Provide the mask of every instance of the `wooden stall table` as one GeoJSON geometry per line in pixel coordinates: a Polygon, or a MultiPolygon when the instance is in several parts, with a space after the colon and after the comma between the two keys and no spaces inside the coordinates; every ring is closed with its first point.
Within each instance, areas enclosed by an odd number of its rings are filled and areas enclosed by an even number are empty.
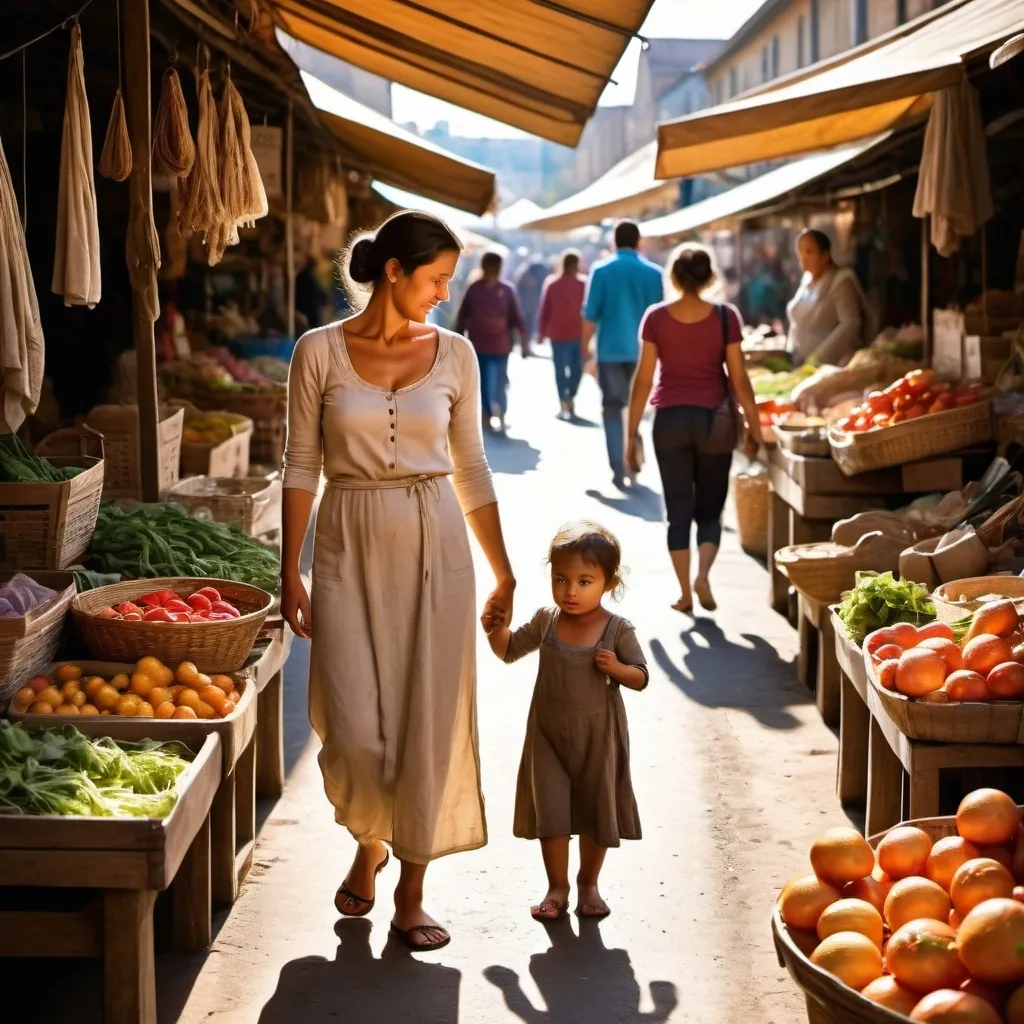
{"type": "Polygon", "coordinates": [[[841,685],[840,667],[836,654],[835,632],[829,606],[800,594],[798,600],[799,615],[798,624],[799,647],[797,673],[799,681],[815,691],[817,707],[825,724],[832,728],[840,723],[841,685]]]}
{"type": "Polygon", "coordinates": [[[4,816],[0,833],[0,887],[53,887],[96,890],[96,896],[78,910],[45,910],[20,909],[0,911],[0,957],[102,957],[106,1024],[157,1024],[155,981],[153,912],[158,891],[171,890],[173,947],[194,952],[211,944],[210,837],[209,815],[221,778],[222,754],[220,737],[211,733],[180,780],[181,796],[167,819],[4,816]]]}
{"type": "Polygon", "coordinates": [[[245,668],[254,680],[257,693],[257,710],[255,756],[255,795],[257,799],[278,799],[283,792],[284,776],[283,705],[283,669],[291,650],[293,635],[288,627],[282,623],[273,626],[258,640],[245,668]]]}
{"type": "Polygon", "coordinates": [[[831,609],[830,617],[834,638],[834,650],[840,673],[840,704],[839,749],[837,771],[837,794],[841,803],[862,807],[866,805],[868,789],[868,767],[870,722],[871,718],[867,703],[868,681],[861,648],[847,638],[844,626],[835,611],[831,609]]]}
{"type": "Polygon", "coordinates": [[[886,830],[902,820],[939,816],[939,773],[945,769],[980,769],[1024,766],[1024,744],[984,744],[927,742],[910,739],[899,729],[882,705],[872,685],[867,683],[867,700],[870,717],[868,785],[865,834],[870,835],[886,830]]]}

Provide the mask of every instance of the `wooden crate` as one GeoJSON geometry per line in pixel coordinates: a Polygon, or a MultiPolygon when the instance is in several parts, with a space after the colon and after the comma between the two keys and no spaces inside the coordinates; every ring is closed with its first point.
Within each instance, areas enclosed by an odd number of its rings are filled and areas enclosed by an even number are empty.
{"type": "Polygon", "coordinates": [[[0,955],[28,957],[102,957],[104,964],[106,1024],[157,1024],[152,910],[158,892],[171,888],[173,941],[176,948],[195,952],[212,942],[209,861],[210,837],[209,816],[220,781],[222,760],[219,736],[210,734],[178,782],[180,796],[172,812],[163,820],[48,816],[4,816],[0,836],[0,886],[52,887],[99,890],[98,898],[79,911],[39,914],[24,910],[0,912],[0,955]]]}
{"type": "Polygon", "coordinates": [[[207,475],[182,480],[164,493],[163,500],[181,504],[194,517],[206,509],[214,521],[233,526],[255,538],[281,529],[282,505],[282,486],[279,478],[268,480],[263,477],[247,477],[240,479],[213,479],[207,475]]]}
{"type": "MultiPolygon", "coordinates": [[[[247,421],[248,425],[243,427],[230,438],[218,444],[196,443],[183,440],[181,454],[181,475],[202,475],[218,478],[245,478],[249,471],[250,452],[253,430],[252,421],[247,421]]],[[[236,417],[240,420],[246,418],[236,417]]]]}

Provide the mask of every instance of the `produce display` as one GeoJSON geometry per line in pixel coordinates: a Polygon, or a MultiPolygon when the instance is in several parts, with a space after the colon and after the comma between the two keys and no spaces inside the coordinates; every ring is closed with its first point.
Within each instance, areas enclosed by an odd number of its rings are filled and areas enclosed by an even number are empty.
{"type": "Polygon", "coordinates": [[[252,357],[249,361],[253,368],[264,377],[272,381],[283,384],[287,383],[289,371],[289,362],[274,356],[265,355],[252,357]]]}
{"type": "Polygon", "coordinates": [[[190,416],[186,421],[183,432],[183,442],[191,444],[220,444],[231,439],[238,431],[240,425],[238,421],[215,413],[209,413],[196,416],[190,416]]]}
{"type": "Polygon", "coordinates": [[[124,672],[107,679],[97,675],[86,676],[82,666],[71,663],[60,664],[51,675],[40,675],[16,693],[11,703],[11,711],[17,714],[104,716],[169,719],[214,719],[228,717],[241,697],[231,676],[201,674],[191,662],[182,662],[174,671],[154,657],[139,659],[132,674],[124,672]]]}
{"type": "Polygon", "coordinates": [[[867,840],[852,828],[833,828],[817,838],[810,848],[811,873],[791,878],[781,890],[777,907],[794,943],[816,964],[870,1001],[915,1021],[951,1024],[1022,1024],[1024,1017],[1024,839],[1021,809],[1002,791],[982,788],[967,795],[958,808],[955,834],[934,840],[928,832],[909,824],[890,830],[873,850],[867,840]]]}
{"type": "Polygon", "coordinates": [[[210,348],[201,353],[193,354],[189,360],[173,360],[162,365],[160,372],[163,379],[169,386],[194,385],[211,390],[236,394],[245,393],[278,392],[283,390],[282,382],[270,378],[259,372],[248,360],[235,358],[226,348],[210,348]]]}
{"type": "Polygon", "coordinates": [[[177,803],[176,781],[189,765],[190,752],[180,744],[144,740],[136,744],[120,744],[107,737],[89,738],[69,724],[60,729],[29,729],[0,720],[0,813],[164,818],[177,803]]]}
{"type": "Polygon", "coordinates": [[[748,370],[755,397],[759,399],[789,399],[794,389],[813,375],[815,371],[813,367],[806,366],[796,369],[785,369],[775,372],[765,362],[762,367],[753,367],[748,370]]]}
{"type": "Polygon", "coordinates": [[[96,528],[87,558],[87,567],[100,572],[117,573],[127,579],[166,577],[200,577],[226,579],[250,584],[270,592],[278,591],[280,579],[280,560],[274,552],[239,530],[210,520],[202,520],[189,516],[180,505],[169,503],[141,505],[127,511],[112,503],[104,503],[100,509],[96,528]]]}
{"type": "Polygon", "coordinates": [[[932,622],[935,617],[934,605],[926,588],[914,582],[895,579],[892,572],[858,571],[856,575],[856,586],[844,595],[838,609],[838,614],[844,625],[849,639],[860,647],[867,635],[888,626],[901,622],[917,626],[932,622]]]}
{"type": "Polygon", "coordinates": [[[822,366],[794,389],[791,399],[807,412],[821,411],[837,406],[850,399],[860,402],[866,389],[880,387],[901,377],[917,368],[915,363],[900,359],[874,349],[862,349],[855,353],[845,367],[822,366]]]}
{"type": "Polygon", "coordinates": [[[888,427],[924,416],[973,405],[982,400],[982,386],[975,384],[953,385],[941,382],[932,370],[916,369],[905,375],[883,390],[871,392],[863,403],[850,411],[849,415],[837,421],[836,425],[841,431],[860,432],[888,427]]]}
{"type": "Polygon", "coordinates": [[[55,599],[58,595],[53,589],[42,586],[25,574],[19,573],[13,576],[10,581],[0,587],[0,618],[23,618],[31,612],[55,599]]]}
{"type": "Polygon", "coordinates": [[[71,479],[84,471],[82,467],[58,467],[48,460],[32,454],[14,434],[0,435],[0,482],[31,483],[61,483],[71,479]]]}
{"type": "Polygon", "coordinates": [[[226,621],[240,617],[240,612],[235,606],[222,599],[220,594],[214,587],[205,587],[183,599],[172,590],[160,590],[144,595],[135,601],[120,602],[116,607],[107,607],[98,613],[97,617],[127,621],[142,621],[174,624],[179,623],[226,621]]]}
{"type": "Polygon", "coordinates": [[[879,685],[910,698],[936,703],[1024,700],[1024,631],[1013,600],[998,600],[984,605],[976,610],[959,642],[953,627],[939,621],[919,628],[903,622],[872,633],[865,642],[865,649],[872,660],[879,685]]]}

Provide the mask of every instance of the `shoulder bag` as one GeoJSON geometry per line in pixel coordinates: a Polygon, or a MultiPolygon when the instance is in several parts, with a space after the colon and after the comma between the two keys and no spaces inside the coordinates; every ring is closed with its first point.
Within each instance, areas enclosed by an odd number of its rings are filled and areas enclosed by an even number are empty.
{"type": "MultiPolygon", "coordinates": [[[[725,397],[722,403],[713,413],[709,434],[703,449],[706,454],[727,454],[733,451],[742,435],[742,429],[731,383],[727,375],[723,369],[725,381],[725,397]]],[[[728,311],[725,305],[717,304],[716,309],[720,320],[723,343],[723,363],[725,349],[729,343],[728,311]]]]}

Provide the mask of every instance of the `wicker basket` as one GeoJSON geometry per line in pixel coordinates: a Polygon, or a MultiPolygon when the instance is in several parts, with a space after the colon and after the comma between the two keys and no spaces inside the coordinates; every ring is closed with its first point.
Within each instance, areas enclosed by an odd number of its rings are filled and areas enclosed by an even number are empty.
{"type": "MultiPolygon", "coordinates": [[[[104,436],[105,468],[104,499],[125,498],[142,499],[142,472],[138,406],[105,405],[94,408],[85,418],[85,422],[104,436]]],[[[162,409],[158,426],[159,446],[159,466],[158,483],[161,490],[173,485],[180,477],[180,458],[183,424],[183,411],[162,409]]]]}
{"type": "Polygon", "coordinates": [[[768,472],[741,473],[733,478],[734,498],[740,544],[744,551],[753,555],[764,556],[767,551],[768,516],[770,496],[770,485],[768,472]]]}
{"type": "Polygon", "coordinates": [[[1023,743],[1022,720],[1024,713],[1024,701],[960,702],[943,704],[911,699],[897,692],[885,689],[878,681],[874,665],[865,640],[864,649],[864,663],[870,689],[879,704],[905,736],[915,740],[946,743],[997,744],[1005,745],[1023,743]]]}
{"type": "Polygon", "coordinates": [[[1016,576],[982,576],[959,580],[939,586],[932,595],[937,617],[941,621],[952,623],[971,615],[984,604],[989,601],[1007,598],[1012,599],[1020,612],[1024,612],[1024,578],[1016,576]]]}
{"type": "Polygon", "coordinates": [[[793,427],[782,424],[775,424],[772,429],[773,434],[777,441],[779,446],[797,455],[815,457],[826,457],[830,455],[830,449],[827,436],[818,428],[802,427],[793,427]]]}
{"type": "Polygon", "coordinates": [[[872,470],[896,466],[969,447],[992,439],[992,413],[990,400],[983,400],[970,406],[925,416],[880,429],[862,432],[844,432],[833,426],[829,428],[828,436],[833,458],[845,476],[852,476],[872,470]]]}
{"type": "Polygon", "coordinates": [[[221,410],[202,412],[189,403],[183,403],[184,416],[180,463],[181,475],[202,475],[221,478],[246,477],[249,471],[250,451],[254,425],[249,417],[221,410]],[[226,440],[214,443],[189,441],[186,436],[191,421],[211,414],[220,416],[231,426],[232,436],[226,440]]]}
{"type": "Polygon", "coordinates": [[[787,546],[778,550],[775,555],[776,566],[804,596],[816,602],[829,604],[837,602],[844,592],[854,588],[857,570],[891,571],[897,568],[900,554],[905,542],[879,531],[863,535],[855,546],[847,546],[829,542],[787,546]]]}
{"type": "Polygon", "coordinates": [[[259,537],[280,529],[282,510],[282,487],[279,479],[269,481],[263,477],[248,477],[240,479],[215,479],[202,476],[184,479],[164,493],[163,500],[180,504],[193,516],[198,516],[205,510],[217,522],[236,527],[251,536],[259,537]]]}
{"type": "Polygon", "coordinates": [[[253,421],[253,431],[250,449],[251,459],[257,463],[278,468],[282,464],[286,438],[287,394],[285,387],[271,391],[233,394],[221,392],[197,391],[187,397],[199,408],[208,411],[224,410],[247,417],[253,421]]]}
{"type": "MultiPolygon", "coordinates": [[[[76,591],[75,579],[70,572],[33,572],[29,575],[36,582],[57,592],[56,599],[32,611],[23,618],[0,618],[0,702],[8,699],[55,657],[60,641],[67,611],[76,591]]],[[[0,586],[6,584],[16,573],[4,572],[0,574],[0,586]]]]}
{"type": "MultiPolygon", "coordinates": [[[[786,968],[805,996],[809,1024],[907,1024],[907,1017],[873,1003],[829,973],[813,964],[800,947],[798,940],[785,925],[776,907],[772,916],[772,934],[780,966],[786,968]]],[[[916,820],[908,823],[924,830],[934,840],[957,834],[955,817],[916,820]]],[[[869,843],[876,848],[885,833],[869,837],[869,843]]]]}
{"type": "Polygon", "coordinates": [[[71,603],[72,617],[89,652],[100,661],[134,662],[142,657],[151,655],[170,665],[190,660],[204,673],[234,672],[242,668],[252,649],[273,602],[272,596],[255,587],[229,581],[195,578],[164,578],[128,581],[78,594],[71,603]],[[99,618],[98,613],[104,608],[137,598],[156,590],[169,589],[185,597],[206,586],[215,587],[225,600],[235,605],[242,614],[239,618],[221,622],[171,624],[151,622],[131,622],[99,618]]]}
{"type": "Polygon", "coordinates": [[[90,543],[96,525],[104,483],[104,467],[102,440],[95,432],[82,433],[75,431],[75,444],[84,454],[46,456],[58,467],[83,466],[84,471],[71,479],[60,483],[0,483],[0,569],[36,569],[59,570],[80,562],[90,543]]]}

